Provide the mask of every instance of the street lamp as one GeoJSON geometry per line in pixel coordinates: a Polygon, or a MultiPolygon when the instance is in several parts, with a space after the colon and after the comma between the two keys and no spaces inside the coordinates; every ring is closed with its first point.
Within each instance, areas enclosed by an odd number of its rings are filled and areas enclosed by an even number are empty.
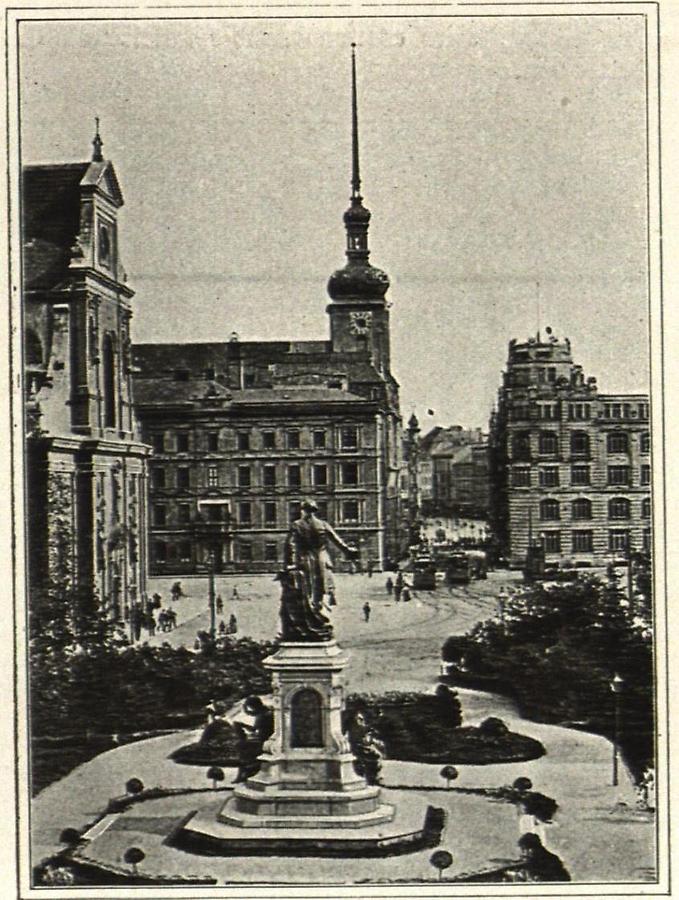
{"type": "Polygon", "coordinates": [[[198,499],[197,505],[198,511],[196,522],[197,537],[201,539],[207,555],[208,581],[208,600],[210,619],[209,634],[214,642],[216,635],[216,617],[215,574],[217,566],[217,552],[223,538],[225,529],[228,529],[228,501],[218,498],[198,499]],[[210,518],[206,521],[202,513],[204,509],[210,510],[214,509],[218,511],[216,521],[210,518]]]}
{"type": "Polygon", "coordinates": [[[620,732],[621,696],[624,686],[624,679],[616,673],[611,681],[610,686],[614,696],[614,725],[613,748],[613,758],[612,781],[612,786],[618,786],[619,781],[618,774],[618,748],[620,732]]]}
{"type": "Polygon", "coordinates": [[[506,602],[509,598],[509,595],[505,589],[505,585],[502,585],[499,592],[498,596],[499,612],[500,622],[504,631],[505,617],[505,606],[506,602]]]}

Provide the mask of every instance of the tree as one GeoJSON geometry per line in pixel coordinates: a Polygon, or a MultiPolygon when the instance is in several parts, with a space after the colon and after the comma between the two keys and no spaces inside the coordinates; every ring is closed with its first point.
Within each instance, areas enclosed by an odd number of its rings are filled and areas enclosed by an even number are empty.
{"type": "Polygon", "coordinates": [[[441,770],[439,774],[442,778],[446,779],[446,787],[449,788],[451,781],[457,779],[459,774],[457,769],[451,765],[445,765],[441,770]]]}
{"type": "Polygon", "coordinates": [[[207,778],[211,779],[213,784],[213,789],[216,789],[217,786],[217,782],[223,782],[225,777],[223,770],[217,766],[213,766],[208,769],[206,774],[207,778]]]}
{"type": "Polygon", "coordinates": [[[143,850],[137,847],[130,847],[125,852],[123,858],[124,862],[132,866],[134,874],[138,874],[137,866],[144,860],[146,855],[143,850]]]}
{"type": "Polygon", "coordinates": [[[439,850],[434,852],[430,858],[431,865],[437,869],[439,880],[441,880],[443,871],[451,866],[453,862],[453,856],[449,851],[443,850],[439,850]]]}

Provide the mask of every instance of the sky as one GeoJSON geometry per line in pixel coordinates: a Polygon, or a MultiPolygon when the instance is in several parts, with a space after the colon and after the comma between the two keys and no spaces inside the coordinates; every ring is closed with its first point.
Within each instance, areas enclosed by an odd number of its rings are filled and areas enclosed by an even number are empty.
{"type": "Polygon", "coordinates": [[[243,340],[328,338],[326,279],[345,262],[342,214],[349,203],[351,170],[350,43],[357,41],[361,170],[365,203],[371,210],[371,261],[391,276],[392,369],[401,386],[402,412],[416,411],[425,430],[435,424],[487,425],[511,338],[525,339],[548,326],[571,341],[575,359],[606,393],[649,390],[644,35],[642,17],[621,15],[463,16],[22,22],[20,33],[21,151],[24,163],[80,161],[90,157],[95,115],[100,117],[105,157],[113,161],[125,198],[119,228],[122,260],[134,290],[134,341],[224,341],[235,330],[243,340]]]}

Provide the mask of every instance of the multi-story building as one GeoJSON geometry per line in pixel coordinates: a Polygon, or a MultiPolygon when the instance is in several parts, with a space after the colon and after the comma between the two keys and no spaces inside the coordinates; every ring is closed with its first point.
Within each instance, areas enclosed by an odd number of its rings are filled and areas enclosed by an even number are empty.
{"type": "Polygon", "coordinates": [[[540,542],[548,559],[601,564],[635,551],[651,551],[651,471],[649,417],[649,397],[644,394],[600,394],[594,377],[585,378],[581,366],[574,364],[569,339],[559,340],[548,331],[547,339],[531,338],[525,343],[510,342],[507,366],[499,392],[497,409],[491,420],[490,449],[492,488],[492,526],[511,566],[522,566],[531,542],[540,542]]]}
{"type": "Polygon", "coordinates": [[[314,497],[321,513],[337,526],[344,539],[359,546],[363,561],[381,567],[398,552],[401,423],[397,384],[390,370],[389,310],[385,297],[389,284],[387,274],[369,264],[368,229],[371,214],[361,203],[354,89],[352,195],[344,220],[347,236],[346,265],[332,275],[328,283],[330,340],[310,341],[242,342],[234,335],[224,342],[199,344],[142,344],[134,346],[135,402],[144,437],[154,448],[149,487],[150,518],[149,532],[151,572],[181,574],[204,571],[213,562],[220,571],[275,571],[280,564],[284,538],[304,496],[314,497]]]}
{"type": "Polygon", "coordinates": [[[112,162],[103,159],[101,138],[96,134],[92,159],[88,162],[53,165],[31,165],[24,168],[22,190],[24,360],[25,365],[28,558],[29,588],[33,595],[48,586],[79,587],[99,600],[115,619],[123,616],[145,591],[145,537],[146,459],[150,451],[138,438],[132,409],[130,335],[132,289],[128,286],[119,256],[118,213],[124,201],[112,162]]]}
{"type": "Polygon", "coordinates": [[[417,451],[417,480],[422,511],[425,516],[456,514],[485,516],[488,510],[489,481],[487,436],[479,429],[467,429],[458,425],[446,427],[436,426],[419,439],[417,451]]]}

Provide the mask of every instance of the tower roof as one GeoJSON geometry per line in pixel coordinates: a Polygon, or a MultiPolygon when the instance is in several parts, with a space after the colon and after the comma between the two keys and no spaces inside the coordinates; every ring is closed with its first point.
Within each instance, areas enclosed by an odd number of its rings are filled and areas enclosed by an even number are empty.
{"type": "Polygon", "coordinates": [[[350,205],[343,216],[347,235],[347,262],[344,267],[333,273],[328,282],[328,292],[331,298],[338,301],[353,300],[359,301],[370,300],[382,300],[389,286],[389,279],[386,273],[369,264],[368,229],[371,216],[370,210],[363,205],[363,198],[360,192],[361,184],[359,150],[355,44],[352,44],[351,66],[352,70],[352,169],[350,205]]]}

